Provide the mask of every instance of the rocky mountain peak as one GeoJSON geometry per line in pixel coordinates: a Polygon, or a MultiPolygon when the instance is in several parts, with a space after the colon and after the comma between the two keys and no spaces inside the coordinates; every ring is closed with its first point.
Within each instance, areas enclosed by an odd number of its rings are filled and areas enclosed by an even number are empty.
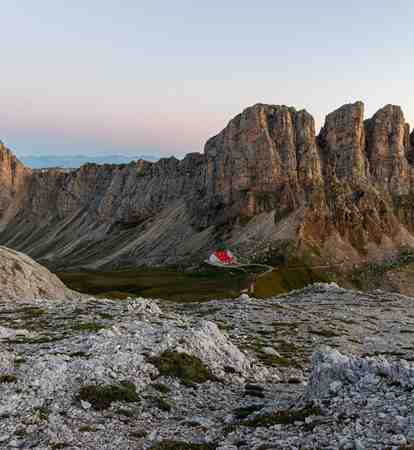
{"type": "Polygon", "coordinates": [[[373,179],[377,182],[389,185],[392,192],[399,194],[405,194],[409,192],[411,183],[410,176],[410,170],[407,158],[409,150],[409,125],[406,124],[402,110],[399,106],[391,105],[387,105],[381,109],[370,119],[366,121],[367,141],[367,154],[370,164],[370,169],[373,179]]]}
{"type": "Polygon", "coordinates": [[[364,114],[364,104],[359,101],[352,104],[347,104],[327,115],[324,125],[319,135],[318,139],[324,164],[325,174],[329,178],[333,177],[339,180],[345,180],[353,182],[357,182],[367,177],[367,162],[364,147],[365,143],[364,114]]]}
{"type": "Polygon", "coordinates": [[[234,117],[222,131],[208,140],[203,153],[191,153],[181,160],[174,158],[163,158],[153,163],[141,161],[118,165],[89,164],[72,171],[29,171],[3,145],[0,150],[0,222],[3,226],[0,236],[0,243],[22,250],[48,264],[95,267],[147,263],[173,263],[205,257],[218,240],[225,239],[250,258],[258,258],[270,242],[278,247],[289,240],[298,253],[317,249],[318,258],[336,258],[354,261],[373,257],[378,258],[403,246],[414,246],[413,176],[414,138],[399,106],[387,105],[370,118],[364,120],[364,103],[357,102],[347,104],[328,114],[320,133],[316,136],[314,118],[306,111],[283,105],[255,104],[234,117]]]}

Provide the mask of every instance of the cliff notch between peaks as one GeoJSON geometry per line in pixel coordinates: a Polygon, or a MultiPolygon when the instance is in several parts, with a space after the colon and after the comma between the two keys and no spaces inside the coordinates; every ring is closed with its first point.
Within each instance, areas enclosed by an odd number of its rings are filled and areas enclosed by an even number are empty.
{"type": "Polygon", "coordinates": [[[414,155],[414,138],[399,106],[388,105],[364,121],[364,104],[357,102],[341,107],[327,116],[320,133],[316,136],[314,119],[308,112],[290,107],[258,104],[248,108],[231,120],[224,130],[207,141],[204,152],[188,154],[184,159],[165,158],[153,163],[140,160],[121,165],[87,164],[76,170],[29,170],[4,145],[0,144],[0,244],[26,253],[44,264],[55,269],[84,267],[93,269],[148,264],[188,264],[203,260],[219,239],[225,239],[245,258],[276,262],[288,256],[307,257],[318,263],[356,263],[384,258],[405,247],[414,247],[413,183],[414,155]]]}

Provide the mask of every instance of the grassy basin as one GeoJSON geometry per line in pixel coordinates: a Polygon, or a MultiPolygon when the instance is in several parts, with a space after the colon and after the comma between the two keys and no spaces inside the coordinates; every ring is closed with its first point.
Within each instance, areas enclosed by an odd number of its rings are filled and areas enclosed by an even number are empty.
{"type": "MultiPolygon", "coordinates": [[[[77,272],[57,272],[58,277],[69,287],[77,291],[100,297],[123,299],[140,296],[150,298],[159,298],[179,302],[206,301],[212,299],[218,299],[233,298],[239,295],[241,291],[249,286],[252,277],[239,271],[221,270],[208,270],[188,272],[171,268],[143,268],[98,272],[85,271],[77,272]]],[[[328,281],[324,275],[307,269],[297,268],[281,267],[266,275],[257,279],[254,296],[262,298],[287,292],[291,290],[300,288],[317,281],[328,281]]]]}
{"type": "Polygon", "coordinates": [[[160,298],[180,302],[205,301],[213,298],[220,299],[238,296],[246,283],[246,275],[239,273],[234,273],[230,271],[219,271],[211,270],[192,272],[187,272],[170,269],[142,268],[140,269],[111,271],[103,272],[60,272],[56,275],[69,287],[77,291],[101,297],[124,299],[131,296],[135,297],[139,296],[151,298],[160,298]]]}

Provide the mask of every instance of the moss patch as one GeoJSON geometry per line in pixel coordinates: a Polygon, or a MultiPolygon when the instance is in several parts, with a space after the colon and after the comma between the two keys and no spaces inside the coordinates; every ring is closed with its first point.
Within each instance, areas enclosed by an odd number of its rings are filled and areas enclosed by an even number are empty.
{"type": "Polygon", "coordinates": [[[194,356],[173,351],[166,351],[159,356],[151,358],[149,362],[157,367],[161,375],[175,377],[181,379],[185,384],[202,383],[211,380],[216,380],[209,370],[200,359],[194,356]]]}
{"type": "Polygon", "coordinates": [[[283,356],[271,355],[267,354],[263,352],[259,352],[258,357],[262,363],[268,366],[289,366],[293,365],[292,361],[288,358],[283,356]]]}
{"type": "Polygon", "coordinates": [[[25,319],[36,318],[41,316],[45,314],[47,312],[46,311],[38,307],[33,307],[27,306],[29,307],[24,307],[19,310],[19,313],[23,314],[23,318],[25,319]]]}
{"type": "Polygon", "coordinates": [[[17,381],[17,377],[15,375],[9,374],[1,374],[0,377],[0,384],[3,383],[14,383],[17,381]]]}
{"type": "Polygon", "coordinates": [[[157,408],[161,410],[166,412],[170,412],[174,406],[172,402],[165,399],[166,398],[160,397],[150,397],[151,403],[157,408]]]}
{"type": "Polygon", "coordinates": [[[234,414],[237,419],[244,419],[246,418],[253,413],[258,411],[264,407],[264,405],[260,404],[253,404],[255,405],[251,405],[243,407],[236,408],[234,411],[234,414]]]}
{"type": "Polygon", "coordinates": [[[154,383],[150,385],[152,386],[151,387],[164,394],[166,394],[170,392],[171,390],[168,386],[162,383],[154,383]]]}
{"type": "Polygon", "coordinates": [[[69,445],[63,442],[49,442],[49,445],[51,449],[62,449],[70,446],[69,445]]]}
{"type": "Polygon", "coordinates": [[[38,407],[34,408],[34,411],[38,416],[41,420],[48,420],[50,411],[49,410],[47,407],[41,406],[43,407],[38,407]]]}
{"type": "Polygon", "coordinates": [[[83,425],[79,427],[79,431],[82,432],[95,432],[97,431],[96,427],[89,425],[83,425]]]}
{"type": "Polygon", "coordinates": [[[191,443],[180,441],[174,441],[166,440],[158,443],[152,446],[149,450],[214,450],[218,447],[213,444],[201,444],[191,443]]]}
{"type": "Polygon", "coordinates": [[[123,381],[118,384],[108,385],[86,385],[82,387],[79,392],[79,398],[90,403],[95,410],[102,410],[108,408],[112,402],[118,401],[123,402],[139,402],[139,397],[136,391],[136,386],[132,383],[127,381],[123,381]]]}
{"type": "Polygon", "coordinates": [[[267,427],[279,424],[284,425],[292,424],[296,421],[305,421],[306,417],[321,415],[321,411],[318,407],[310,406],[298,410],[294,410],[278,411],[271,414],[265,415],[261,415],[257,416],[252,419],[244,421],[243,425],[250,427],[267,427]]]}

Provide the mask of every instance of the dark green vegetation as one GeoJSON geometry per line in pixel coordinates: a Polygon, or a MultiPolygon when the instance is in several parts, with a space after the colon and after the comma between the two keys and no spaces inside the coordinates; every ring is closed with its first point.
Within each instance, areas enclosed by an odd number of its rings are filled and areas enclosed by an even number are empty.
{"type": "Polygon", "coordinates": [[[152,446],[149,450],[213,450],[217,447],[212,444],[200,444],[190,443],[179,441],[175,441],[165,440],[167,441],[162,441],[152,446]]]}
{"type": "Polygon", "coordinates": [[[162,397],[149,397],[153,405],[157,408],[161,410],[166,412],[170,412],[174,406],[173,402],[169,401],[162,397]]]}
{"type": "Polygon", "coordinates": [[[130,402],[139,402],[139,397],[136,391],[136,386],[132,383],[127,381],[123,381],[118,384],[108,385],[86,385],[82,387],[79,392],[79,398],[90,403],[95,410],[102,410],[108,408],[113,401],[130,402]]]}
{"type": "Polygon", "coordinates": [[[159,298],[180,302],[209,300],[213,298],[227,298],[237,296],[245,285],[245,275],[239,272],[211,270],[192,272],[187,272],[170,269],[141,268],[134,270],[124,270],[108,272],[62,272],[57,274],[66,285],[72,289],[96,296],[119,299],[124,299],[130,296],[134,297],[141,296],[148,298],[159,298]]]}
{"type": "Polygon", "coordinates": [[[151,384],[151,387],[155,389],[161,393],[166,394],[170,392],[171,390],[167,385],[160,383],[155,383],[151,384]]]}
{"type": "Polygon", "coordinates": [[[171,351],[166,351],[159,356],[151,358],[149,362],[155,365],[158,369],[161,375],[176,377],[180,379],[184,384],[201,383],[211,380],[215,380],[215,378],[210,371],[202,362],[199,358],[183,353],[171,351]]]}
{"type": "Polygon", "coordinates": [[[317,407],[313,406],[309,406],[298,410],[294,410],[278,411],[271,414],[261,415],[255,417],[251,419],[244,421],[243,425],[251,427],[267,427],[279,424],[283,425],[294,424],[295,421],[305,421],[306,418],[310,416],[316,416],[321,415],[321,410],[317,407]]]}
{"type": "Polygon", "coordinates": [[[44,406],[39,406],[41,407],[35,407],[34,410],[38,417],[42,420],[47,421],[49,417],[50,412],[48,408],[44,406]]]}
{"type": "MultiPolygon", "coordinates": [[[[118,299],[141,296],[149,298],[157,298],[179,302],[206,301],[213,299],[235,298],[254,281],[255,274],[236,270],[213,269],[197,270],[192,272],[181,271],[174,268],[152,268],[142,267],[134,270],[122,270],[107,272],[61,272],[57,274],[66,285],[75,290],[96,296],[118,299]]],[[[387,272],[400,271],[414,272],[414,252],[410,249],[401,249],[398,255],[388,260],[359,267],[352,271],[340,272],[340,266],[321,265],[317,253],[308,252],[300,258],[290,256],[289,251],[283,248],[283,252],[276,251],[269,253],[268,258],[257,262],[273,265],[276,269],[263,276],[257,275],[254,290],[254,297],[265,298],[302,288],[312,283],[337,281],[342,286],[364,290],[383,288],[384,276],[387,272]]],[[[35,320],[41,318],[42,310],[34,308],[25,315],[35,320]]]]}
{"type": "Polygon", "coordinates": [[[240,407],[234,410],[234,414],[236,418],[240,420],[246,418],[253,413],[258,411],[264,407],[264,405],[262,404],[255,404],[244,407],[240,407]]]}
{"type": "Polygon", "coordinates": [[[88,425],[83,425],[79,427],[79,431],[82,432],[96,432],[97,430],[94,426],[88,425]]]}
{"type": "Polygon", "coordinates": [[[319,269],[314,266],[310,257],[305,257],[300,259],[296,258],[290,258],[288,262],[275,265],[275,270],[263,276],[258,278],[255,290],[255,295],[260,298],[264,298],[288,292],[295,289],[300,289],[310,284],[317,282],[329,282],[333,281],[333,275],[326,269],[319,269]]]}
{"type": "Polygon", "coordinates": [[[14,383],[17,381],[17,377],[12,374],[1,374],[0,377],[0,384],[3,383],[14,383]]]}
{"type": "MultiPolygon", "coordinates": [[[[216,269],[188,272],[171,269],[142,268],[134,270],[123,270],[107,272],[62,272],[56,273],[68,287],[77,291],[100,297],[123,299],[140,296],[148,298],[159,298],[179,302],[206,301],[213,299],[233,298],[239,295],[242,290],[248,287],[253,276],[239,271],[216,269]]],[[[262,298],[287,292],[293,289],[298,289],[317,281],[331,281],[330,277],[312,269],[301,261],[295,261],[291,264],[278,266],[276,270],[265,276],[257,278],[255,289],[255,296],[262,298]]]]}

